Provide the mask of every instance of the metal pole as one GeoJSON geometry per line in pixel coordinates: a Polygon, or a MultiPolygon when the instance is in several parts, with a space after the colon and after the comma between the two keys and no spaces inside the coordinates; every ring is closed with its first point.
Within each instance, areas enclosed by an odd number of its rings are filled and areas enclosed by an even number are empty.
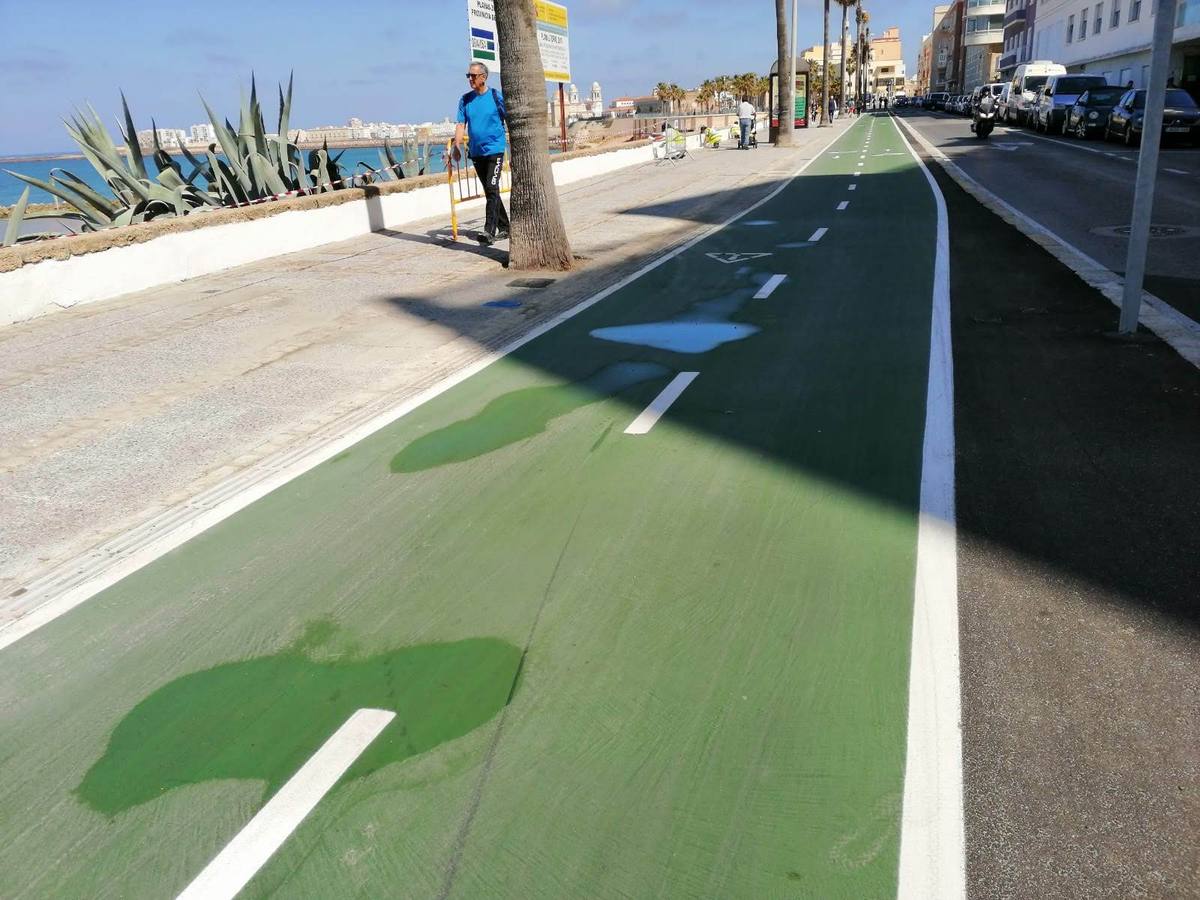
{"type": "Polygon", "coordinates": [[[1156,0],[1156,18],[1153,31],[1150,73],[1143,119],[1142,139],[1139,154],[1125,272],[1125,280],[1119,327],[1120,334],[1131,334],[1136,331],[1140,311],[1157,172],[1166,88],[1174,26],[1176,0],[1156,0]]]}
{"type": "MultiPolygon", "coordinates": [[[[793,132],[795,127],[795,96],[796,74],[796,64],[798,44],[797,29],[798,7],[798,0],[793,0],[791,16],[791,36],[789,62],[788,69],[790,73],[790,79],[792,102],[792,107],[788,114],[792,117],[793,127],[793,132]]],[[[806,109],[806,115],[810,121],[812,116],[806,109]]]]}
{"type": "Polygon", "coordinates": [[[564,83],[558,83],[558,94],[560,114],[560,147],[563,152],[567,152],[567,126],[565,108],[565,96],[564,83]]]}

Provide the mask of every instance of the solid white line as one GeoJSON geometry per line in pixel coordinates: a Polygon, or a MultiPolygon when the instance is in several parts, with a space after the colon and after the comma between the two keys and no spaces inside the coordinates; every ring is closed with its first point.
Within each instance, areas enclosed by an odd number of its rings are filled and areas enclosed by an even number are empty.
{"type": "Polygon", "coordinates": [[[848,190],[851,191],[855,191],[857,187],[857,183],[853,183],[848,186],[848,190]]]}
{"type": "Polygon", "coordinates": [[[782,274],[774,274],[767,280],[753,297],[753,299],[767,299],[782,282],[786,279],[786,275],[782,274]]]}
{"type": "Polygon", "coordinates": [[[639,435],[648,433],[660,418],[697,376],[699,372],[680,372],[649,405],[625,430],[624,434],[639,435]]]}
{"type": "Polygon", "coordinates": [[[1191,173],[1189,171],[1172,168],[1164,168],[1164,171],[1174,174],[1181,175],[1188,175],[1191,173]]]}
{"type": "Polygon", "coordinates": [[[395,717],[396,713],[388,710],[360,709],[354,713],[267,803],[233,839],[178,896],[178,900],[232,900],[286,840],[361,754],[395,717]]]}
{"type": "Polygon", "coordinates": [[[817,242],[827,233],[828,229],[827,227],[820,227],[808,238],[809,242],[817,242]]]}
{"type": "Polygon", "coordinates": [[[838,204],[837,209],[839,211],[843,211],[849,206],[849,201],[842,201],[838,204]]]}
{"type": "Polygon", "coordinates": [[[950,312],[948,215],[944,198],[933,177],[898,126],[893,124],[930,186],[937,208],[937,223],[925,430],[923,446],[909,687],[907,742],[897,900],[958,900],[966,897],[957,576],[953,378],[950,312]]]}
{"type": "Polygon", "coordinates": [[[611,285],[552,318],[494,352],[489,353],[440,382],[386,410],[354,423],[348,430],[311,447],[292,448],[252,466],[215,487],[172,508],[134,529],[144,535],[131,545],[128,532],[66,562],[26,587],[17,616],[0,625],[0,650],[6,648],[249,505],[399,419],[554,328],[586,310],[774,199],[829,150],[842,134],[834,132],[816,152],[768,194],[723,221],[713,225],[611,285]],[[118,543],[124,545],[118,554],[113,548],[118,543]]]}

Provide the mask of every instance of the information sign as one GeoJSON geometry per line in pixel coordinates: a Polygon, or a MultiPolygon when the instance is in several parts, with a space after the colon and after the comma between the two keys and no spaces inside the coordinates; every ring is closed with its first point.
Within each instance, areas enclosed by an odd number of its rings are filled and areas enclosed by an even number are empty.
{"type": "Polygon", "coordinates": [[[484,63],[492,75],[499,75],[501,68],[495,20],[494,0],[467,0],[470,57],[471,61],[484,63]]]}
{"type": "Polygon", "coordinates": [[[539,46],[545,81],[563,83],[571,81],[568,24],[568,12],[565,6],[545,0],[535,0],[539,46]]]}

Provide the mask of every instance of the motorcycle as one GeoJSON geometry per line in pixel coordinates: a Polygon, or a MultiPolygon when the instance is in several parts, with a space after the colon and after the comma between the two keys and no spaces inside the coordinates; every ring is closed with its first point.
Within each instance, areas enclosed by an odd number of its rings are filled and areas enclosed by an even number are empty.
{"type": "Polygon", "coordinates": [[[995,120],[995,112],[994,101],[990,94],[985,94],[978,104],[974,108],[972,116],[971,130],[975,133],[978,138],[986,139],[994,128],[995,120]]]}

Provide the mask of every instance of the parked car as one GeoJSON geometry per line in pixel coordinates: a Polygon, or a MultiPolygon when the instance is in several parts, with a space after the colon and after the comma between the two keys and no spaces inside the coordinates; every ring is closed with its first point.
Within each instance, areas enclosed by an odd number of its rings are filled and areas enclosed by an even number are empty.
{"type": "Polygon", "coordinates": [[[1020,120],[1024,125],[1033,127],[1039,116],[1040,112],[1040,108],[1044,101],[1044,94],[1045,84],[1044,83],[1033,91],[1032,99],[1027,100],[1024,105],[1023,114],[1020,120]]]}
{"type": "MultiPolygon", "coordinates": [[[[1163,142],[1178,140],[1200,141],[1200,110],[1195,101],[1185,90],[1170,87],[1166,92],[1162,136],[1163,142]]],[[[1141,138],[1146,94],[1146,90],[1127,90],[1111,112],[1105,136],[1110,139],[1122,139],[1129,146],[1137,145],[1141,138]]]]}
{"type": "Polygon", "coordinates": [[[1035,98],[1036,91],[1042,87],[1051,75],[1066,74],[1065,66],[1044,60],[1037,60],[1017,66],[1011,79],[1008,97],[999,110],[1002,121],[1006,124],[1028,124],[1028,106],[1035,98]]]}
{"type": "Polygon", "coordinates": [[[1061,132],[1065,134],[1065,124],[1067,112],[1082,93],[1092,88],[1101,88],[1109,85],[1103,75],[1072,74],[1050,75],[1043,89],[1043,97],[1038,106],[1036,118],[1034,124],[1035,130],[1047,133],[1061,132]]]}
{"type": "Polygon", "coordinates": [[[1081,139],[1085,139],[1097,134],[1103,135],[1108,126],[1109,116],[1113,108],[1125,93],[1125,89],[1119,86],[1108,86],[1089,89],[1079,96],[1067,113],[1064,124],[1064,133],[1072,134],[1081,139]]]}
{"type": "Polygon", "coordinates": [[[946,110],[946,105],[951,96],[946,92],[934,92],[929,95],[929,108],[935,110],[946,110]]]}
{"type": "Polygon", "coordinates": [[[970,99],[970,95],[959,95],[955,98],[954,105],[954,112],[960,115],[965,115],[969,113],[970,99]]]}

